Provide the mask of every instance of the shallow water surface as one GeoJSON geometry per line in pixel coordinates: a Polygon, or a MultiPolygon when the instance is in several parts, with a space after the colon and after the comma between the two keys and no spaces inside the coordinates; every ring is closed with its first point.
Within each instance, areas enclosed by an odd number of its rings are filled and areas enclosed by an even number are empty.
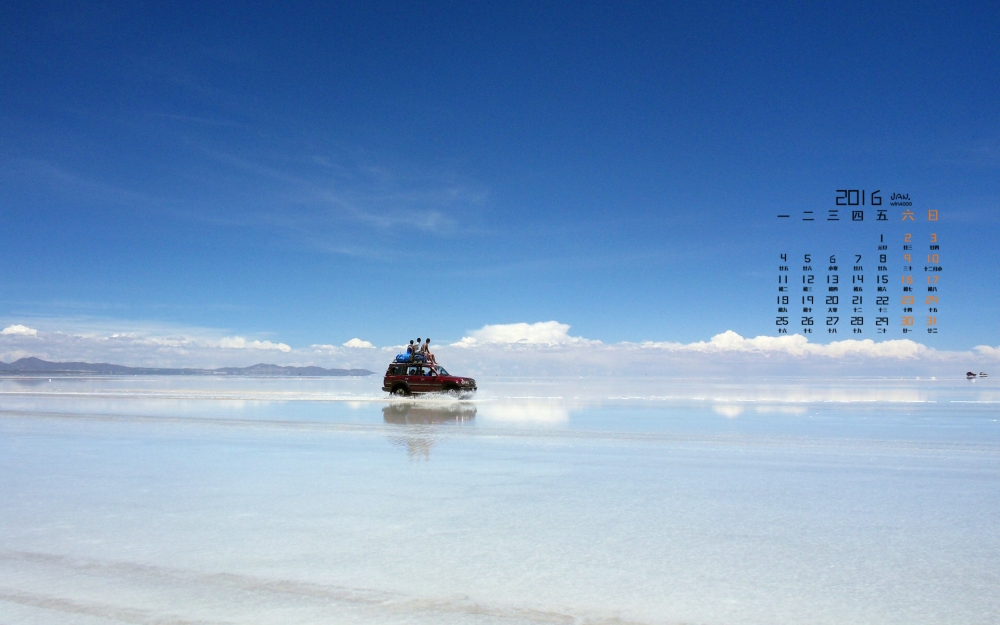
{"type": "Polygon", "coordinates": [[[473,400],[429,397],[405,401],[386,400],[373,378],[339,379],[48,378],[0,381],[0,623],[347,623],[995,623],[1000,621],[1000,396],[991,380],[965,384],[932,380],[850,381],[820,385],[791,380],[738,384],[712,380],[623,384],[594,380],[480,380],[481,393],[473,400]]]}

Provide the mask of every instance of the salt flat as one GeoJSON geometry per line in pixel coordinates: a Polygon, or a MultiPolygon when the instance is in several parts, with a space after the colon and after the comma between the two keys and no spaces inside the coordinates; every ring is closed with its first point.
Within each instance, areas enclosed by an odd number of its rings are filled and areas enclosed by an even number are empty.
{"type": "Polygon", "coordinates": [[[476,399],[427,398],[389,402],[374,379],[336,379],[57,378],[0,382],[0,623],[996,623],[1000,618],[1000,390],[993,381],[855,380],[822,383],[782,380],[735,383],[717,380],[617,382],[580,379],[483,379],[476,399]]]}

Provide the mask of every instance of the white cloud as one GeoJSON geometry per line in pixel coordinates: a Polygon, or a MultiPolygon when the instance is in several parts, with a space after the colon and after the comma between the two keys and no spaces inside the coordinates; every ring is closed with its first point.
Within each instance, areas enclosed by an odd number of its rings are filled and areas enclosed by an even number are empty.
{"type": "Polygon", "coordinates": [[[985,345],[975,346],[974,350],[980,354],[991,358],[1000,359],[1000,347],[994,347],[985,345]]]}
{"type": "Polygon", "coordinates": [[[588,343],[601,343],[597,341],[590,341],[581,337],[571,337],[568,332],[571,326],[556,321],[486,325],[451,345],[457,347],[474,347],[480,345],[513,345],[545,345],[549,346],[588,343]]]}
{"type": "Polygon", "coordinates": [[[190,338],[181,336],[163,337],[156,337],[144,336],[134,332],[127,332],[123,333],[115,333],[105,339],[110,342],[125,344],[157,346],[160,347],[193,347],[197,345],[197,342],[190,338]]]}
{"type": "Polygon", "coordinates": [[[332,345],[297,348],[272,340],[257,340],[212,328],[125,320],[81,318],[47,318],[40,321],[36,334],[0,332],[0,361],[11,362],[21,357],[32,356],[51,361],[109,362],[129,366],[176,368],[210,368],[251,365],[261,362],[294,366],[316,365],[326,367],[380,369],[389,359],[380,349],[353,349],[332,345]]]}
{"type": "Polygon", "coordinates": [[[908,339],[882,341],[877,343],[870,339],[857,340],[851,339],[824,344],[810,343],[807,337],[802,335],[770,336],[760,336],[753,338],[745,338],[731,330],[713,336],[708,342],[702,341],[685,344],[666,342],[647,342],[639,344],[643,348],[661,349],[667,351],[682,351],[710,353],[738,352],[768,354],[786,354],[794,356],[820,355],[835,358],[841,358],[849,356],[864,356],[876,358],[915,358],[931,351],[925,346],[908,339]]]}
{"type": "Polygon", "coordinates": [[[348,348],[369,349],[373,349],[375,346],[368,341],[357,338],[353,338],[343,344],[343,346],[348,348]]]}
{"type": "Polygon", "coordinates": [[[37,330],[20,324],[11,325],[3,329],[0,334],[7,335],[37,336],[37,330]]]}
{"type": "Polygon", "coordinates": [[[232,337],[224,337],[219,342],[219,346],[223,348],[238,349],[277,350],[283,352],[291,352],[291,347],[283,343],[276,343],[269,341],[261,341],[257,340],[249,341],[239,335],[232,337]]]}

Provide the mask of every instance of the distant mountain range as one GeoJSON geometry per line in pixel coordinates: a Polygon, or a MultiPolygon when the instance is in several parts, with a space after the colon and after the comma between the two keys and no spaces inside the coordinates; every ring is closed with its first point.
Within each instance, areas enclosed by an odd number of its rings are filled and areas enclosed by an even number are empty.
{"type": "Polygon", "coordinates": [[[214,369],[203,369],[185,368],[181,369],[133,367],[104,363],[66,362],[51,362],[32,357],[26,357],[9,364],[0,362],[0,374],[86,374],[119,375],[220,375],[252,377],[341,376],[366,376],[375,373],[365,369],[327,369],[315,366],[297,367],[261,363],[247,367],[229,367],[214,369]]]}

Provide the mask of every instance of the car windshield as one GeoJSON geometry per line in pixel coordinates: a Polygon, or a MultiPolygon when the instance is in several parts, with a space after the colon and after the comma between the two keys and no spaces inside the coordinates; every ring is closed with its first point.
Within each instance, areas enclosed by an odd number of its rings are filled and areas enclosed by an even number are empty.
{"type": "Polygon", "coordinates": [[[442,367],[438,366],[437,369],[438,374],[446,376],[451,375],[442,367]]]}

